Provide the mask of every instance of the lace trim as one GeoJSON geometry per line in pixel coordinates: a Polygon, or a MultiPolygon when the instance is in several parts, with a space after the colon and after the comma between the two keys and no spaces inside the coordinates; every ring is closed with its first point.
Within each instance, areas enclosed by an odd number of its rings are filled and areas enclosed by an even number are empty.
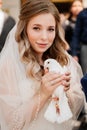
{"type": "Polygon", "coordinates": [[[24,117],[23,108],[24,107],[20,108],[17,109],[13,112],[11,122],[9,122],[9,126],[10,130],[22,130],[25,124],[25,122],[23,118],[24,118],[23,115],[24,117]]]}

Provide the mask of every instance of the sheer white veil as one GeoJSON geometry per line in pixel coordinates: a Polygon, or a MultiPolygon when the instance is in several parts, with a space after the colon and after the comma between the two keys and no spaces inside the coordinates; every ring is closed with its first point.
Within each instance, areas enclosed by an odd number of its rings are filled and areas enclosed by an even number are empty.
{"type": "Polygon", "coordinates": [[[25,66],[20,60],[18,48],[18,45],[15,39],[15,34],[17,26],[16,24],[15,26],[10,32],[7,37],[4,47],[0,55],[0,120],[1,130],[11,130],[15,129],[15,130],[19,129],[24,128],[23,130],[26,130],[27,124],[26,125],[27,121],[29,126],[29,123],[33,109],[33,105],[34,103],[31,99],[32,95],[33,97],[34,91],[33,86],[35,86],[35,82],[31,82],[33,81],[31,79],[27,79],[25,70],[25,66]]]}

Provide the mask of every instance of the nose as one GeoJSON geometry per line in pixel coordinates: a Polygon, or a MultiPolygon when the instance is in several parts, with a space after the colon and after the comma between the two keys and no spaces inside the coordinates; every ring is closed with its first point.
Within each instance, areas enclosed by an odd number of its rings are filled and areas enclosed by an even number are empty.
{"type": "Polygon", "coordinates": [[[46,30],[44,30],[43,32],[42,30],[41,37],[42,40],[47,40],[48,38],[48,34],[46,30]]]}

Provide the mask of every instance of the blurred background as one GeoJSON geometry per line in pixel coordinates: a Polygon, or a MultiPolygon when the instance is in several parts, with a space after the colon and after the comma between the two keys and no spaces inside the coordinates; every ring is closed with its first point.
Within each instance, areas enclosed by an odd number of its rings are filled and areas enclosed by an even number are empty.
{"type": "MultiPolygon", "coordinates": [[[[19,14],[20,8],[22,4],[25,0],[13,0],[15,1],[9,0],[3,0],[3,7],[2,7],[4,11],[5,11],[11,15],[16,21],[18,20],[18,16],[19,14]]],[[[58,8],[61,14],[62,13],[66,13],[66,15],[69,10],[70,4],[73,0],[52,0],[53,4],[54,2],[55,4],[58,8]]],[[[86,6],[87,8],[87,0],[82,0],[84,7],[86,6]]]]}

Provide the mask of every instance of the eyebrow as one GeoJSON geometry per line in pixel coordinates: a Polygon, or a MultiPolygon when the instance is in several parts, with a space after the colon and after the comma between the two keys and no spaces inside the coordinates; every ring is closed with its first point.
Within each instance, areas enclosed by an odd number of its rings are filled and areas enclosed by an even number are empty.
{"type": "MultiPolygon", "coordinates": [[[[32,26],[43,26],[40,24],[35,24],[32,26]]],[[[55,28],[55,26],[54,25],[50,25],[47,27],[51,27],[55,28]]]]}

